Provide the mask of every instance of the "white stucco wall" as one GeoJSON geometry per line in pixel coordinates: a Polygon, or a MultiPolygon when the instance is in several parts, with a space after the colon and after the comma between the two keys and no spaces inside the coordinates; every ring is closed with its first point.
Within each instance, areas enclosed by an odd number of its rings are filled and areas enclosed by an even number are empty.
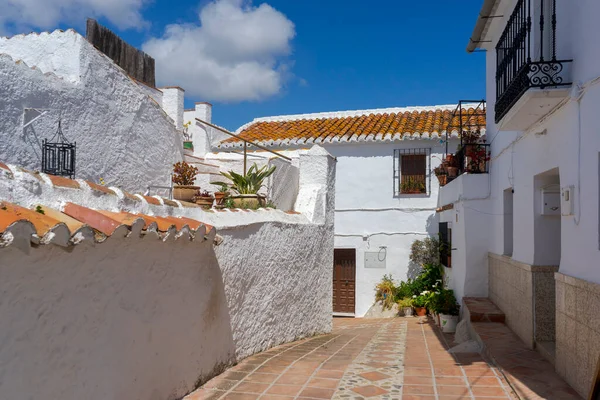
{"type": "MultiPolygon", "coordinates": [[[[323,146],[337,159],[335,219],[335,248],[356,248],[356,289],[355,316],[362,317],[374,303],[375,286],[385,274],[391,274],[397,280],[405,280],[416,273],[417,269],[409,264],[410,246],[414,240],[438,234],[438,219],[435,212],[438,200],[439,184],[432,170],[440,164],[445,152],[445,146],[436,139],[428,140],[408,140],[384,143],[332,144],[323,146]],[[431,173],[429,195],[401,195],[394,198],[394,149],[408,149],[411,148],[427,148],[432,150],[428,162],[428,169],[431,173]],[[385,255],[385,269],[365,268],[365,252],[374,252],[385,255]]],[[[205,156],[212,164],[236,157],[226,153],[210,153],[205,156]]],[[[280,152],[295,159],[305,150],[288,150],[280,152]]],[[[449,150],[455,151],[457,139],[451,139],[449,150]]],[[[241,170],[239,155],[234,170],[241,170]]],[[[220,169],[227,170],[227,166],[220,169]]]]}
{"type": "Polygon", "coordinates": [[[59,116],[62,120],[62,130],[68,140],[77,142],[76,177],[98,182],[101,177],[110,185],[117,185],[129,190],[144,190],[147,185],[168,185],[173,163],[182,159],[182,140],[173,123],[157,102],[152,99],[115,64],[74,31],[56,32],[49,34],[18,36],[8,39],[0,39],[0,89],[0,108],[3,112],[0,116],[0,160],[35,170],[41,169],[41,144],[43,139],[49,139],[56,133],[59,116]],[[40,114],[33,111],[23,112],[27,107],[49,112],[24,129],[24,125],[40,114]]]}
{"type": "Polygon", "coordinates": [[[0,336],[0,391],[6,398],[107,399],[177,399],[230,364],[254,353],[288,341],[331,331],[335,160],[320,147],[300,155],[300,188],[296,208],[300,213],[288,213],[278,210],[208,212],[200,209],[151,205],[144,201],[134,202],[124,199],[117,189],[118,196],[94,193],[82,183],[82,189],[53,188],[42,174],[41,180],[12,166],[12,177],[0,170],[0,198],[30,207],[40,202],[56,208],[69,199],[87,207],[160,215],[185,216],[213,225],[222,239],[221,245],[214,250],[212,241],[172,239],[162,242],[153,233],[143,237],[114,235],[102,243],[82,243],[68,250],[52,244],[32,247],[12,246],[0,248],[3,300],[0,304],[0,319],[8,323],[0,336]]]}
{"type": "MultiPolygon", "coordinates": [[[[600,117],[597,111],[600,103],[600,87],[595,79],[600,76],[600,52],[594,38],[600,34],[600,27],[592,16],[600,13],[600,3],[592,0],[587,0],[575,7],[569,7],[566,2],[558,2],[558,58],[574,58],[570,76],[575,88],[560,107],[538,123],[522,132],[512,132],[500,131],[494,120],[493,112],[488,114],[488,138],[493,139],[492,149],[490,210],[493,215],[489,228],[491,236],[489,247],[491,252],[502,255],[504,249],[503,212],[503,190],[514,187],[514,213],[513,217],[514,235],[513,259],[527,264],[538,265],[556,264],[560,260],[560,272],[600,284],[600,274],[596,266],[599,255],[599,197],[598,180],[600,144],[597,128],[600,117]],[[539,195],[535,177],[558,168],[560,187],[575,185],[575,215],[554,218],[550,225],[560,225],[561,236],[559,242],[549,233],[555,230],[556,226],[550,229],[539,221],[551,218],[539,216],[539,195]],[[577,85],[585,87],[583,94],[577,90],[577,85]]],[[[495,51],[487,51],[486,84],[489,110],[493,110],[495,102],[495,51]]],[[[489,38],[494,45],[507,21],[499,19],[493,22],[489,38]]],[[[508,11],[512,8],[511,2],[502,2],[508,11]]]]}
{"type": "MultiPolygon", "coordinates": [[[[415,267],[409,265],[410,246],[414,240],[438,233],[438,221],[435,211],[437,204],[439,184],[432,170],[440,164],[446,147],[437,140],[406,140],[393,143],[367,143],[330,145],[325,147],[338,159],[336,185],[336,231],[335,248],[356,248],[356,295],[355,316],[362,317],[374,303],[375,286],[385,274],[391,274],[396,281],[405,280],[416,273],[415,267]],[[394,149],[407,149],[409,148],[431,148],[431,154],[428,163],[428,170],[431,174],[429,195],[406,195],[394,196],[394,149]],[[365,267],[365,252],[380,252],[385,259],[385,269],[365,267]]],[[[450,151],[454,150],[456,144],[453,139],[450,146],[450,151]]]]}

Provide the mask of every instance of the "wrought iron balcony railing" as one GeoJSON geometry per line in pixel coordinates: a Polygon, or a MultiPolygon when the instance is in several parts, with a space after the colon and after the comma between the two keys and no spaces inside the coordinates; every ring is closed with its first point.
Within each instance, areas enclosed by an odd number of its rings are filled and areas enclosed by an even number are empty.
{"type": "Polygon", "coordinates": [[[509,19],[496,47],[497,62],[496,71],[496,90],[495,121],[499,122],[515,104],[528,89],[566,86],[571,84],[563,75],[564,66],[573,60],[559,60],[556,56],[556,0],[518,0],[515,8],[509,19]],[[532,29],[534,17],[536,21],[536,29],[532,29]],[[536,9],[532,10],[532,3],[536,3],[536,9]],[[548,19],[550,28],[548,29],[548,19]]]}
{"type": "Polygon", "coordinates": [[[464,144],[458,150],[455,155],[458,165],[458,176],[464,173],[475,174],[489,173],[490,148],[490,144],[484,143],[473,143],[471,144],[464,144]]]}

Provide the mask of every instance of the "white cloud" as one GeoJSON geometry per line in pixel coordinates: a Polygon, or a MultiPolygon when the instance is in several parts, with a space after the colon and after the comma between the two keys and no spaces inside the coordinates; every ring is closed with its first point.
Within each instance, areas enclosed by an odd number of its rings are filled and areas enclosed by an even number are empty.
{"type": "Polygon", "coordinates": [[[199,24],[175,24],[167,26],[162,38],[152,38],[143,45],[143,50],[155,58],[157,78],[161,84],[176,85],[182,86],[186,90],[186,94],[206,100],[225,101],[259,100],[279,93],[286,77],[289,65],[284,62],[286,57],[290,52],[290,42],[295,35],[295,26],[285,15],[265,3],[254,7],[250,1],[242,0],[215,0],[199,10],[199,24]]]}
{"type": "Polygon", "coordinates": [[[81,23],[86,16],[98,17],[104,17],[122,29],[145,26],[145,22],[140,12],[145,0],[0,0],[0,31],[7,31],[6,25],[13,25],[20,31],[30,28],[52,29],[60,22],[81,23]]]}

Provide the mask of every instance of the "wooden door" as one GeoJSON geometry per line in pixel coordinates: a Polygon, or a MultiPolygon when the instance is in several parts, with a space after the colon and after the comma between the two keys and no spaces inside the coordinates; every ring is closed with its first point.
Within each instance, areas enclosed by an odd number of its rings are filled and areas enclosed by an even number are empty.
{"type": "Polygon", "coordinates": [[[355,249],[334,249],[334,256],[333,281],[333,312],[342,313],[355,313],[355,288],[356,266],[356,254],[355,249]]]}

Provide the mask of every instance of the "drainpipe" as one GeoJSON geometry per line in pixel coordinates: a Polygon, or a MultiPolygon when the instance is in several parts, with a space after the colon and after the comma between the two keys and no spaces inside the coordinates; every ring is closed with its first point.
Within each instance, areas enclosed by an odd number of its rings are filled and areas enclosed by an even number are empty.
{"type": "Polygon", "coordinates": [[[481,46],[479,45],[484,42],[482,36],[490,18],[493,18],[497,16],[492,16],[492,11],[499,0],[485,0],[482,6],[475,26],[466,49],[467,52],[471,53],[481,46]]]}

